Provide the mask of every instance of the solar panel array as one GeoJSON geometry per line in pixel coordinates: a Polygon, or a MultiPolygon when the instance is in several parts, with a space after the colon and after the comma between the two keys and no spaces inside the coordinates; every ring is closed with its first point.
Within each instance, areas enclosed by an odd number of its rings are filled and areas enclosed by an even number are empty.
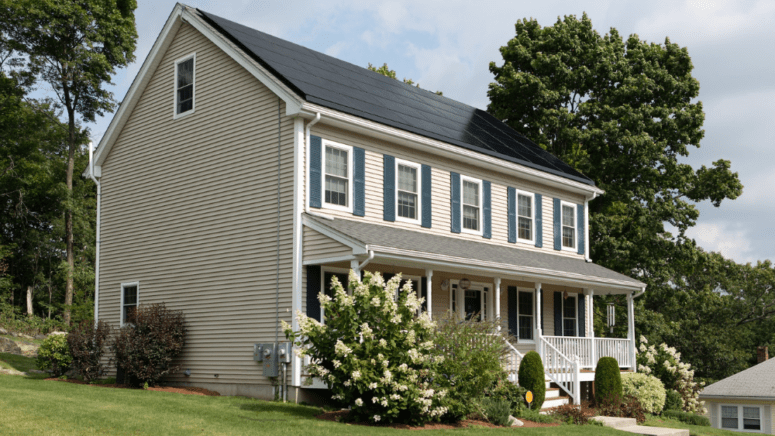
{"type": "Polygon", "coordinates": [[[561,176],[590,185],[595,183],[505,124],[486,112],[338,59],[199,10],[203,17],[224,35],[252,56],[306,101],[376,122],[561,176]]]}

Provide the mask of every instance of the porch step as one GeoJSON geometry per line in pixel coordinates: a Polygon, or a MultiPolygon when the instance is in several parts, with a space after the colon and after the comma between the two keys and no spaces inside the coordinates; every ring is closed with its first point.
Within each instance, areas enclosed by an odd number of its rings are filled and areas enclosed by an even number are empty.
{"type": "Polygon", "coordinates": [[[657,427],[639,426],[634,418],[628,418],[606,417],[599,416],[590,419],[602,422],[604,426],[613,428],[622,431],[640,435],[651,436],[690,436],[689,430],[657,427]]]}
{"type": "Polygon", "coordinates": [[[560,396],[560,389],[558,388],[548,388],[546,389],[545,398],[547,400],[552,399],[561,397],[560,396]]]}
{"type": "Polygon", "coordinates": [[[542,411],[569,404],[570,400],[568,396],[558,396],[553,398],[546,398],[542,406],[541,412],[542,411]]]}

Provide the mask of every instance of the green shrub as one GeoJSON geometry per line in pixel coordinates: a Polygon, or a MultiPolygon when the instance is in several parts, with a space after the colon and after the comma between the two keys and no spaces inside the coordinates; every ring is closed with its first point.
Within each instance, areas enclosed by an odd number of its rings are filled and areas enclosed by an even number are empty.
{"type": "Polygon", "coordinates": [[[565,404],[551,409],[550,414],[556,417],[560,420],[569,424],[582,425],[589,423],[589,416],[581,406],[570,404],[565,404]]]}
{"type": "Polygon", "coordinates": [[[96,326],[92,321],[81,321],[67,336],[67,341],[72,358],[72,369],[86,381],[89,382],[101,376],[103,372],[102,360],[103,352],[110,334],[110,325],[103,321],[99,321],[96,326]]]}
{"type": "Polygon", "coordinates": [[[67,331],[68,327],[59,317],[51,319],[34,315],[30,316],[22,311],[18,306],[14,306],[6,302],[0,302],[0,326],[11,332],[21,333],[33,336],[40,334],[45,334],[56,331],[67,331]]]}
{"type": "Polygon", "coordinates": [[[635,418],[638,423],[644,423],[646,413],[636,398],[632,396],[625,396],[623,399],[617,402],[605,402],[601,404],[598,404],[597,409],[601,416],[605,416],[631,418],[635,418]]]}
{"type": "Polygon", "coordinates": [[[557,423],[558,421],[557,417],[547,414],[541,414],[540,411],[527,408],[523,408],[519,413],[513,416],[521,419],[539,423],[557,423]]]}
{"type": "Polygon", "coordinates": [[[525,395],[527,390],[503,378],[499,380],[495,385],[485,391],[485,394],[488,398],[507,401],[509,403],[511,412],[516,416],[518,412],[527,407],[525,400],[525,395]]]}
{"type": "Polygon", "coordinates": [[[621,375],[619,365],[615,358],[611,357],[601,357],[598,362],[595,371],[595,400],[597,404],[610,404],[616,406],[622,401],[623,393],[621,375]]]}
{"type": "Polygon", "coordinates": [[[525,355],[520,364],[518,372],[518,382],[521,387],[533,393],[533,401],[530,407],[534,410],[540,410],[545,400],[546,388],[546,380],[542,361],[540,355],[534,351],[530,351],[525,355]]]}
{"type": "Polygon", "coordinates": [[[658,346],[648,345],[648,340],[641,335],[637,357],[638,371],[655,376],[660,379],[666,388],[676,390],[682,397],[682,410],[702,414],[708,413],[703,403],[699,399],[699,392],[705,384],[694,378],[694,371],[689,363],[681,362],[681,354],[675,348],[663,343],[658,346]]]}
{"type": "Polygon", "coordinates": [[[436,327],[432,332],[430,339],[434,345],[431,352],[439,362],[435,370],[437,375],[434,381],[437,387],[448,392],[443,404],[449,409],[444,421],[456,421],[471,413],[478,412],[476,405],[493,389],[500,385],[501,392],[510,388],[501,381],[508,383],[506,374],[503,368],[502,361],[507,352],[507,346],[503,336],[492,333],[497,331],[498,323],[491,321],[462,320],[452,315],[448,314],[438,318],[436,327]]]}
{"type": "Polygon", "coordinates": [[[58,377],[67,372],[72,362],[72,357],[69,350],[66,335],[51,335],[46,338],[39,349],[36,361],[38,368],[42,370],[50,371],[53,377],[58,377]]]}
{"type": "Polygon", "coordinates": [[[701,426],[710,426],[710,422],[708,418],[704,416],[678,410],[666,410],[662,413],[662,417],[676,419],[687,424],[701,426]]]}
{"type": "Polygon", "coordinates": [[[664,408],[666,397],[665,387],[659,379],[655,377],[641,373],[627,373],[622,376],[622,382],[623,394],[636,397],[646,413],[657,414],[661,413],[664,408]]]}
{"type": "Polygon", "coordinates": [[[170,310],[163,304],[139,305],[134,314],[134,324],[129,324],[121,329],[110,347],[115,359],[117,368],[123,370],[128,380],[136,381],[138,387],[144,384],[155,385],[163,376],[176,372],[180,367],[172,363],[182,352],[185,345],[186,330],[185,325],[185,317],[181,311],[170,310]]]}
{"type": "Polygon", "coordinates": [[[664,409],[665,411],[670,410],[683,410],[684,402],[680,393],[672,389],[668,389],[666,392],[666,397],[664,409]]]}
{"type": "Polygon", "coordinates": [[[511,405],[508,401],[499,399],[485,398],[482,402],[482,408],[486,417],[491,423],[502,426],[506,426],[509,425],[509,419],[511,412],[511,405]]]}

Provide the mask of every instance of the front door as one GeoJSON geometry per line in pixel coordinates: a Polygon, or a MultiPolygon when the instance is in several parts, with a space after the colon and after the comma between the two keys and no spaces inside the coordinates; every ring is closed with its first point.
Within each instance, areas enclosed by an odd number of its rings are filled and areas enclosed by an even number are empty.
{"type": "Polygon", "coordinates": [[[479,321],[487,319],[488,295],[488,289],[479,287],[472,286],[472,287],[464,292],[464,312],[466,321],[471,319],[479,321]]]}

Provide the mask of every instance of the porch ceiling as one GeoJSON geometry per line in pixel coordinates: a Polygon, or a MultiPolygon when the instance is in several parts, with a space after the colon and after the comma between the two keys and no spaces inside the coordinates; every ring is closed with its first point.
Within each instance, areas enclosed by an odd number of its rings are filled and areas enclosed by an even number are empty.
{"type": "Polygon", "coordinates": [[[350,244],[357,243],[367,250],[373,251],[376,258],[389,260],[393,263],[421,264],[430,267],[451,267],[473,271],[483,274],[529,278],[545,283],[574,283],[580,286],[616,292],[641,290],[646,287],[642,282],[595,264],[569,257],[482,242],[477,242],[454,237],[438,235],[359,221],[335,218],[331,220],[304,214],[304,224],[335,239],[350,244]]]}

